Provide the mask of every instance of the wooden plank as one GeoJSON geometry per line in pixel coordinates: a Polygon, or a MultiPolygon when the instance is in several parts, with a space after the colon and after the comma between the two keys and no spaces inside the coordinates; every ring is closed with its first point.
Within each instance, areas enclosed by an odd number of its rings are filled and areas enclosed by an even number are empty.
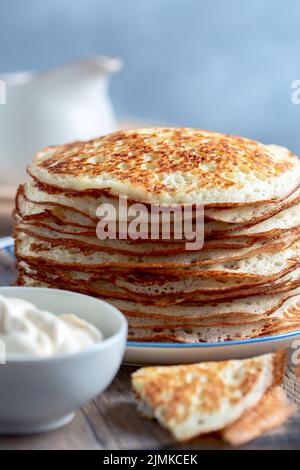
{"type": "Polygon", "coordinates": [[[131,392],[130,377],[135,368],[124,366],[108,390],[91,403],[87,405],[84,409],[90,420],[91,425],[95,429],[95,433],[100,437],[104,445],[108,449],[149,449],[172,444],[172,439],[167,431],[160,427],[156,422],[142,418],[138,412],[131,392]]]}
{"type": "Polygon", "coordinates": [[[78,411],[73,421],[65,427],[56,431],[49,432],[44,434],[40,434],[28,436],[4,436],[0,438],[0,450],[29,450],[68,450],[72,449],[77,450],[87,449],[94,450],[98,450],[102,448],[99,442],[95,437],[91,428],[82,411],[78,411]]]}

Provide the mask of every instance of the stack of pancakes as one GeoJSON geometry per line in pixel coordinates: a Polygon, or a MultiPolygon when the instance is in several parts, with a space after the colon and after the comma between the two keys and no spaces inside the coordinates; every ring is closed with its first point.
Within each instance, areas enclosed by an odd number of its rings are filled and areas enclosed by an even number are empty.
{"type": "Polygon", "coordinates": [[[195,342],[243,339],[298,329],[300,322],[300,160],[285,148],[263,144],[239,137],[194,129],[153,128],[119,132],[93,140],[46,148],[36,156],[28,171],[31,179],[18,190],[15,216],[16,220],[15,235],[20,285],[55,287],[72,290],[104,298],[123,311],[129,321],[129,340],[195,342]],[[116,239],[98,239],[96,232],[98,207],[108,203],[117,210],[121,196],[126,196],[131,203],[142,203],[148,208],[161,206],[183,209],[190,206],[194,227],[197,205],[204,205],[204,245],[196,250],[187,249],[186,239],[176,239],[172,229],[168,240],[162,237],[163,223],[159,221],[159,239],[123,239],[117,229],[116,239]]]}

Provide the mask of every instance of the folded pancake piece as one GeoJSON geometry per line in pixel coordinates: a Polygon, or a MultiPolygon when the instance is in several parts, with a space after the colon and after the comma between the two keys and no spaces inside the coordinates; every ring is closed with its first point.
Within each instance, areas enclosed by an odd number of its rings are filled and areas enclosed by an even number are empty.
{"type": "Polygon", "coordinates": [[[277,386],[272,388],[265,394],[257,405],[246,413],[238,420],[221,431],[221,437],[232,445],[235,446],[239,446],[256,438],[262,434],[282,425],[287,419],[295,413],[297,409],[296,405],[292,404],[288,401],[286,393],[281,387],[277,386]]]}
{"type": "Polygon", "coordinates": [[[234,360],[177,366],[146,367],[138,370],[132,374],[132,383],[133,389],[140,403],[140,409],[146,416],[156,418],[160,424],[169,430],[176,440],[184,441],[200,435],[224,429],[239,419],[259,403],[271,386],[280,381],[285,357],[283,353],[276,353],[243,360],[234,360]],[[281,373],[277,373],[280,368],[281,373]]]}
{"type": "MultiPolygon", "coordinates": [[[[26,224],[20,222],[16,228],[15,233],[22,232],[37,239],[64,246],[72,246],[102,252],[118,253],[129,256],[133,256],[133,261],[140,262],[134,256],[143,257],[145,263],[162,263],[167,266],[173,266],[174,254],[178,255],[178,265],[182,264],[184,266],[188,263],[195,264],[194,260],[198,258],[208,258],[209,254],[204,255],[208,250],[204,250],[200,252],[187,255],[185,250],[181,247],[177,248],[175,244],[164,245],[159,243],[153,244],[146,241],[143,243],[133,243],[127,240],[119,240],[109,239],[101,240],[95,235],[95,231],[88,232],[78,228],[71,227],[67,225],[49,227],[43,222],[39,221],[34,223],[26,224]]],[[[258,242],[257,247],[252,248],[241,248],[241,256],[246,255],[248,251],[268,249],[267,245],[258,242]]],[[[292,239],[285,242],[270,244],[270,248],[274,249],[281,246],[293,244],[292,239]]],[[[226,250],[222,256],[226,259],[231,259],[230,253],[226,250]]]]}

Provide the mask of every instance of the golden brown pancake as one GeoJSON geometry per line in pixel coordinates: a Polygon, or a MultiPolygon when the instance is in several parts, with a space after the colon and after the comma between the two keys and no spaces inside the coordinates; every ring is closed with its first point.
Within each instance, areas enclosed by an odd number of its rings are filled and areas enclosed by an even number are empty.
{"type": "MultiPolygon", "coordinates": [[[[169,430],[177,441],[185,441],[203,434],[211,432],[224,430],[225,438],[234,440],[235,430],[234,425],[239,426],[238,421],[242,430],[249,430],[252,421],[251,416],[244,426],[243,420],[247,420],[248,413],[264,413],[268,405],[275,400],[283,404],[282,396],[275,392],[265,398],[271,387],[282,380],[283,366],[286,357],[282,352],[274,354],[268,354],[248,359],[212,362],[179,366],[151,367],[142,368],[132,374],[132,386],[138,400],[140,410],[145,416],[156,418],[160,424],[169,430]]],[[[257,434],[253,429],[251,436],[257,434]]],[[[263,429],[269,427],[262,424],[263,429]]]]}

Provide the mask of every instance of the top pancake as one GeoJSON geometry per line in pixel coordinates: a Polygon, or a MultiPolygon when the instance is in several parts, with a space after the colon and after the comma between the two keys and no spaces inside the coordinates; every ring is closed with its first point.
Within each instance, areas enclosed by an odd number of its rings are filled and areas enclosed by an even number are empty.
{"type": "Polygon", "coordinates": [[[285,148],[272,145],[268,146],[249,139],[197,129],[177,128],[152,128],[122,131],[85,142],[76,142],[65,145],[47,148],[38,154],[29,169],[30,174],[40,182],[68,190],[85,191],[90,189],[105,190],[114,196],[125,195],[132,200],[156,204],[190,204],[203,203],[209,206],[250,204],[271,201],[280,201],[289,195],[300,183],[300,160],[285,148]]]}

